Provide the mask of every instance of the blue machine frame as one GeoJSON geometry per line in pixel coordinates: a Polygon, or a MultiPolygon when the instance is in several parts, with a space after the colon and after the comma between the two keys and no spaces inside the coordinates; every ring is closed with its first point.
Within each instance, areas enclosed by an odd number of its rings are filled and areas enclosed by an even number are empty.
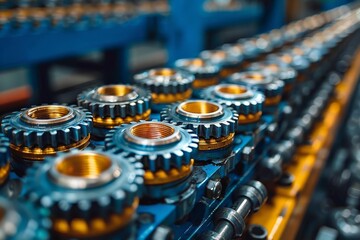
{"type": "Polygon", "coordinates": [[[266,1],[262,4],[256,3],[237,10],[229,11],[206,11],[203,7],[205,0],[190,1],[178,0],[170,0],[170,14],[143,14],[120,23],[101,24],[101,22],[94,27],[90,27],[85,22],[68,29],[61,28],[49,29],[49,23],[45,21],[35,30],[30,28],[29,24],[23,23],[20,29],[13,30],[6,24],[0,31],[0,71],[23,66],[30,66],[30,81],[35,98],[33,102],[44,101],[49,101],[39,96],[40,92],[50,92],[48,69],[52,61],[61,58],[79,55],[98,50],[105,51],[105,58],[103,63],[105,76],[104,83],[119,82],[130,82],[130,73],[128,63],[128,46],[133,43],[146,41],[149,37],[149,31],[154,30],[165,39],[169,54],[169,64],[172,64],[174,60],[183,57],[195,57],[204,47],[204,36],[207,30],[241,24],[250,21],[260,21],[264,27],[261,31],[281,26],[284,22],[285,6],[285,0],[276,0],[266,1]]]}

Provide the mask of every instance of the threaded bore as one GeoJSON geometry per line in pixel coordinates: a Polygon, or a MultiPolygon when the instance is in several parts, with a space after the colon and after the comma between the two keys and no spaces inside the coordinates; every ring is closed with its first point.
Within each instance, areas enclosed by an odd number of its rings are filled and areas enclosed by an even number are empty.
{"type": "Polygon", "coordinates": [[[131,132],[134,136],[147,139],[160,139],[168,137],[172,135],[175,131],[173,127],[159,123],[143,123],[145,124],[140,124],[133,127],[132,126],[131,132]]]}
{"type": "Polygon", "coordinates": [[[56,166],[56,170],[60,173],[67,176],[72,177],[92,178],[90,179],[98,178],[100,175],[111,167],[112,163],[111,159],[107,156],[101,154],[95,153],[77,153],[79,154],[70,155],[65,157],[58,162],[56,166]]]}
{"type": "Polygon", "coordinates": [[[108,86],[104,86],[97,89],[97,93],[100,95],[107,95],[121,97],[125,96],[132,92],[133,92],[133,88],[123,85],[112,85],[108,86]]]}

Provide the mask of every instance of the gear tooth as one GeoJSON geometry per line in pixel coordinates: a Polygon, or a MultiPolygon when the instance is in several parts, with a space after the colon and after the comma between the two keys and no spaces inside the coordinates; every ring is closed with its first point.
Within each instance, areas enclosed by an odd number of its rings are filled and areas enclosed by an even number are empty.
{"type": "Polygon", "coordinates": [[[100,117],[105,117],[105,104],[98,104],[98,108],[97,111],[100,117]]]}
{"type": "Polygon", "coordinates": [[[128,184],[127,186],[126,184],[126,189],[127,195],[126,193],[125,203],[127,206],[131,206],[132,205],[136,195],[137,195],[137,192],[140,191],[139,185],[138,187],[136,184],[128,184]]]}
{"type": "Polygon", "coordinates": [[[123,209],[125,198],[125,192],[123,190],[119,189],[111,194],[112,202],[113,209],[115,213],[119,213],[123,212],[124,207],[123,209]]]}
{"type": "Polygon", "coordinates": [[[114,105],[110,105],[108,106],[109,114],[110,118],[115,118],[116,116],[116,106],[114,105]]]}
{"type": "Polygon", "coordinates": [[[97,215],[100,217],[105,218],[106,218],[110,210],[109,205],[110,207],[111,202],[111,198],[108,196],[101,196],[97,199],[96,204],[98,207],[97,215]]]}
{"type": "Polygon", "coordinates": [[[15,145],[18,146],[22,144],[22,140],[23,132],[17,129],[16,129],[12,131],[12,136],[10,138],[15,145]]]}
{"type": "Polygon", "coordinates": [[[70,220],[71,218],[72,206],[69,202],[65,200],[62,200],[58,202],[56,207],[59,211],[61,217],[67,219],[65,220],[70,220]]]}
{"type": "Polygon", "coordinates": [[[136,108],[136,104],[133,102],[129,104],[128,113],[128,115],[132,116],[136,116],[137,113],[136,108]]]}
{"type": "Polygon", "coordinates": [[[156,163],[156,161],[157,155],[151,155],[148,157],[149,161],[149,166],[148,166],[150,170],[150,171],[155,172],[157,168],[156,163]]]}
{"type": "Polygon", "coordinates": [[[86,200],[79,200],[81,201],[77,202],[76,207],[79,213],[79,217],[83,219],[87,219],[91,217],[90,215],[90,211],[92,206],[90,201],[86,200]]]}
{"type": "Polygon", "coordinates": [[[55,130],[53,130],[49,132],[50,134],[49,138],[50,137],[49,141],[50,139],[50,145],[56,147],[58,146],[57,136],[58,138],[57,131],[55,130]]]}
{"type": "Polygon", "coordinates": [[[171,160],[171,155],[170,153],[166,153],[161,157],[163,157],[162,166],[165,171],[169,171],[171,168],[171,163],[170,158],[171,160]]]}
{"type": "Polygon", "coordinates": [[[41,196],[40,202],[41,206],[48,209],[52,209],[53,205],[54,207],[54,203],[51,198],[52,197],[47,196],[43,196],[42,198],[41,196]]]}
{"type": "Polygon", "coordinates": [[[27,147],[32,147],[34,145],[35,141],[34,136],[35,136],[37,135],[33,133],[35,132],[30,131],[28,132],[23,132],[23,136],[24,146],[27,147]]]}
{"type": "Polygon", "coordinates": [[[37,132],[36,135],[36,140],[38,147],[42,148],[45,147],[46,140],[45,137],[45,133],[43,132],[37,132]]]}
{"type": "Polygon", "coordinates": [[[82,139],[81,127],[79,126],[73,126],[71,127],[69,128],[71,129],[66,129],[62,130],[67,134],[65,135],[69,135],[70,133],[70,136],[66,138],[67,142],[69,142],[69,143],[66,144],[70,144],[70,139],[74,141],[78,141],[82,139]],[[68,130],[66,133],[65,130],[68,130]]]}
{"type": "Polygon", "coordinates": [[[125,117],[127,114],[127,112],[126,105],[121,105],[120,108],[120,117],[125,118],[125,117]]]}
{"type": "Polygon", "coordinates": [[[140,114],[143,114],[146,110],[145,101],[141,99],[137,101],[136,108],[136,112],[140,114]]]}

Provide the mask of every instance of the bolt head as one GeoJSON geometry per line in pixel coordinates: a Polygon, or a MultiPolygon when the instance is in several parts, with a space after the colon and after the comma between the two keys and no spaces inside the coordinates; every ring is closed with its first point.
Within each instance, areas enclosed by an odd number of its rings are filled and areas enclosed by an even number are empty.
{"type": "Polygon", "coordinates": [[[220,179],[215,179],[213,180],[209,180],[209,181],[206,186],[205,196],[208,198],[213,199],[218,199],[221,195],[222,189],[222,185],[220,181],[220,179]]]}

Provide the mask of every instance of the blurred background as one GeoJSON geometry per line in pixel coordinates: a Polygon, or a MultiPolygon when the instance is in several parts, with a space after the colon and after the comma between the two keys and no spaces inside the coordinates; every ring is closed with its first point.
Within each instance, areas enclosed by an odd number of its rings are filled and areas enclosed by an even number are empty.
{"type": "Polygon", "coordinates": [[[0,0],[0,113],[8,112],[30,104],[60,102],[69,103],[74,102],[77,94],[83,90],[95,85],[119,82],[129,82],[134,73],[157,66],[171,65],[177,58],[194,57],[203,49],[212,48],[224,43],[280,27],[284,24],[349,2],[345,0],[218,0],[109,0],[0,0]]]}

